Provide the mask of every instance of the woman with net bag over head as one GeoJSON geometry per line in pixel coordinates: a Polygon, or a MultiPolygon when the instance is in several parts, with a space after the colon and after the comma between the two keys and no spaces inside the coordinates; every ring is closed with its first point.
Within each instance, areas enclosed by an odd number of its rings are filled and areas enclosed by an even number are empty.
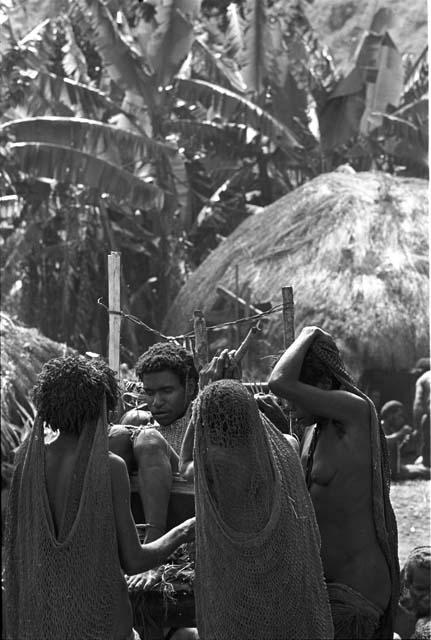
{"type": "Polygon", "coordinates": [[[321,538],[321,554],[330,601],[336,640],[393,638],[393,621],[399,594],[396,520],[389,499],[389,466],[385,437],[378,420],[375,408],[371,400],[356,387],[345,369],[337,348],[331,336],[318,327],[305,327],[275,366],[269,381],[269,388],[277,395],[287,399],[305,428],[302,435],[300,453],[308,487],[315,510],[321,538]]]}
{"type": "MultiPolygon", "coordinates": [[[[334,637],[332,623],[320,556],[320,540],[314,512],[304,479],[295,446],[260,413],[256,400],[238,380],[224,379],[211,382],[201,390],[194,403],[191,426],[184,445],[190,444],[190,432],[194,430],[193,463],[190,463],[191,453],[183,450],[181,458],[181,469],[194,468],[196,507],[196,568],[195,597],[197,626],[201,640],[272,640],[321,639],[334,637]]],[[[220,356],[210,365],[215,373],[220,360],[220,356]]],[[[223,367],[219,366],[217,375],[212,377],[221,377],[223,367]]]]}

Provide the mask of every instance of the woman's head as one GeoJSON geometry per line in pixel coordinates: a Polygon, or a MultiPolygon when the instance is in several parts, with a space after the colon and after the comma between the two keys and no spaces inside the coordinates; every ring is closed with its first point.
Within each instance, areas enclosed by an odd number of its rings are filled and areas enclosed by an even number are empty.
{"type": "Polygon", "coordinates": [[[259,421],[259,413],[257,405],[253,397],[240,382],[232,380],[221,380],[208,385],[199,394],[196,408],[197,418],[205,431],[209,442],[220,446],[229,447],[239,446],[247,440],[252,425],[259,421]]]}
{"type": "Polygon", "coordinates": [[[33,398],[40,418],[54,430],[79,435],[86,424],[94,422],[99,418],[104,396],[106,397],[106,406],[108,411],[114,410],[118,399],[118,385],[114,371],[110,369],[102,359],[89,360],[82,356],[69,356],[50,360],[43,367],[33,391],[33,398]]]}
{"type": "Polygon", "coordinates": [[[340,388],[340,384],[337,380],[331,373],[327,366],[316,354],[311,347],[306,354],[304,358],[299,378],[302,383],[330,390],[340,388]]]}

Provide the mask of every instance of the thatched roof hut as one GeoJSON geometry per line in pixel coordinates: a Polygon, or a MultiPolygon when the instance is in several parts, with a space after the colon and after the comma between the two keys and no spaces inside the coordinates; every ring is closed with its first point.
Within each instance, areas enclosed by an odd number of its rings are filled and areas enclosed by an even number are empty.
{"type": "Polygon", "coordinates": [[[7,314],[0,312],[0,333],[2,346],[1,353],[1,408],[2,436],[7,432],[10,425],[21,427],[25,424],[27,417],[34,417],[31,401],[29,396],[44,363],[52,358],[62,356],[73,352],[64,344],[60,344],[45,337],[35,329],[23,327],[16,323],[7,314]]]}
{"type": "MultiPolygon", "coordinates": [[[[356,173],[348,167],[317,177],[247,219],[217,247],[190,277],[172,304],[163,330],[173,336],[190,329],[194,309],[201,309],[209,320],[217,303],[216,286],[220,284],[235,291],[235,265],[238,265],[240,288],[250,285],[253,303],[270,300],[273,305],[281,302],[281,286],[293,286],[295,303],[295,328],[297,333],[304,325],[316,324],[329,331],[336,339],[352,372],[358,377],[365,369],[396,371],[410,368],[418,358],[429,352],[428,296],[428,218],[427,181],[418,179],[400,178],[377,172],[356,173]]],[[[266,336],[271,353],[276,353],[283,348],[282,316],[279,312],[269,320],[266,336]]],[[[233,319],[227,309],[224,320],[233,319]]]]}

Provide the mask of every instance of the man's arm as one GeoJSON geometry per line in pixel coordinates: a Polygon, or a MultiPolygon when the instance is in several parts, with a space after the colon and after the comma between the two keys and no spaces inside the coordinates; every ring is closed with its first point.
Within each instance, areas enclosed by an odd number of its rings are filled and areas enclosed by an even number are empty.
{"type": "Polygon", "coordinates": [[[120,561],[123,570],[130,575],[143,572],[163,564],[169,556],[179,545],[194,539],[195,517],[187,520],[154,541],[144,545],[140,544],[130,506],[130,484],[126,464],[120,457],[109,453],[113,504],[118,542],[120,561]]]}
{"type": "MultiPolygon", "coordinates": [[[[408,425],[404,425],[399,431],[391,433],[386,434],[388,433],[385,432],[385,436],[387,442],[392,442],[402,440],[406,435],[410,435],[413,431],[413,429],[408,425]]],[[[383,430],[385,431],[385,429],[383,424],[383,430]]]]}

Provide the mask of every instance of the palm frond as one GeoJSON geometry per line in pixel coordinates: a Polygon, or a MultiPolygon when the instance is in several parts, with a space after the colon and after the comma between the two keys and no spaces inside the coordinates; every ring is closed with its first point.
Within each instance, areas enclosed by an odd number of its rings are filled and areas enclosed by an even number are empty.
{"type": "Polygon", "coordinates": [[[53,179],[61,182],[85,185],[94,189],[99,193],[108,193],[116,200],[120,202],[124,200],[136,208],[149,209],[155,207],[160,208],[163,198],[163,192],[155,185],[143,182],[128,172],[110,163],[75,149],[54,145],[39,143],[12,143],[11,152],[14,158],[19,164],[21,170],[29,175],[53,179]]]}

